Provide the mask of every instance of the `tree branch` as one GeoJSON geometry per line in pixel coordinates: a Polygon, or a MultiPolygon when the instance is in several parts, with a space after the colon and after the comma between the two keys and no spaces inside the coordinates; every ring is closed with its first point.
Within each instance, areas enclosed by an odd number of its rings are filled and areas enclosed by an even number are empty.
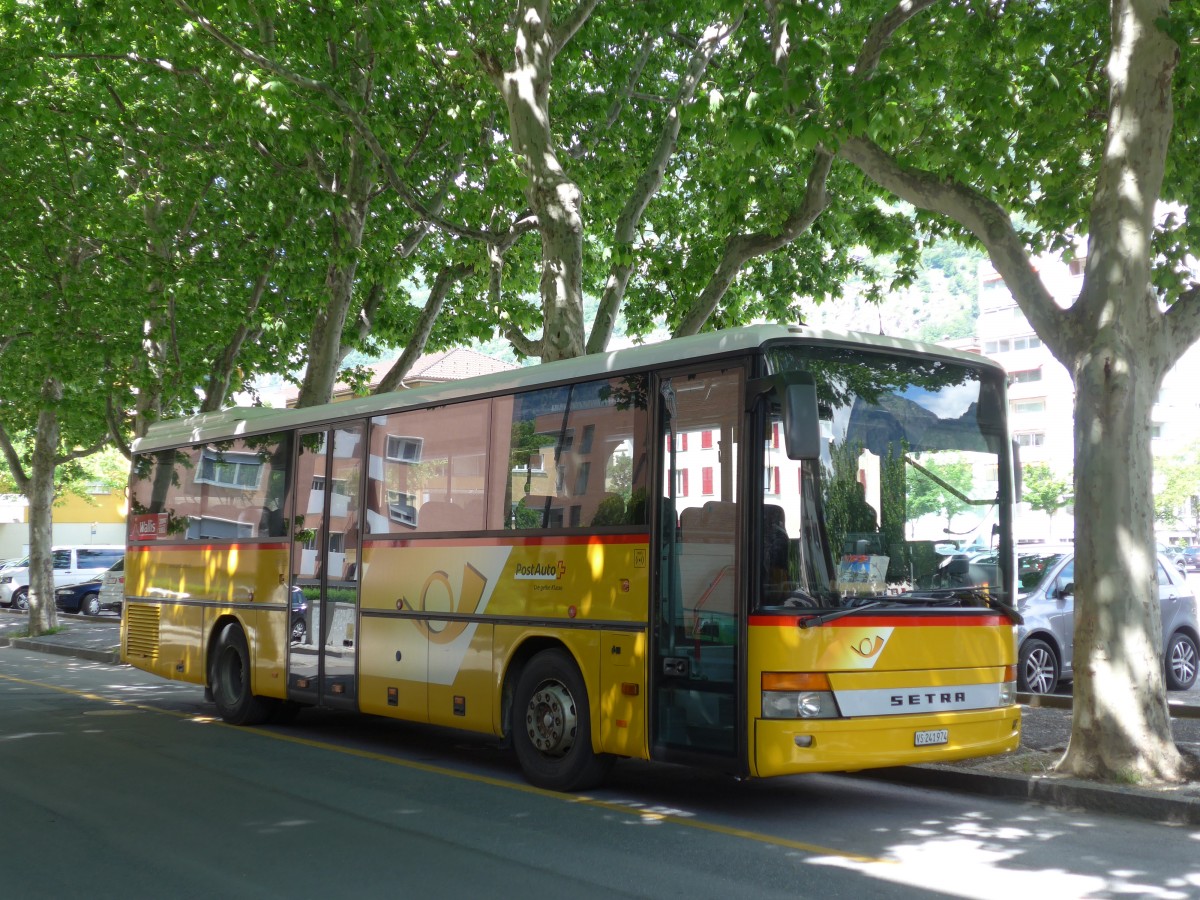
{"type": "Polygon", "coordinates": [[[472,267],[464,263],[444,265],[435,278],[425,305],[403,353],[380,381],[374,393],[381,393],[394,390],[400,385],[404,377],[424,351],[438,315],[452,286],[472,272],[472,267]]]}
{"type": "Polygon", "coordinates": [[[833,159],[831,152],[818,148],[808,176],[804,197],[777,231],[733,235],[727,241],[721,262],[696,301],[673,332],[674,337],[696,334],[711,315],[741,269],[749,260],[775,251],[795,240],[808,229],[829,204],[826,186],[833,159]]]}
{"type": "Polygon", "coordinates": [[[17,452],[5,427],[0,423],[0,451],[2,451],[9,470],[18,489],[22,494],[27,496],[30,482],[30,478],[23,467],[17,452]]]}
{"type": "Polygon", "coordinates": [[[939,2],[941,0],[902,0],[872,26],[856,61],[854,72],[860,78],[868,77],[875,72],[883,53],[889,45],[894,34],[913,17],[939,2]]]}
{"type": "Polygon", "coordinates": [[[541,356],[543,339],[534,340],[528,337],[520,330],[504,310],[502,303],[502,293],[504,253],[501,248],[493,246],[488,248],[489,267],[488,291],[490,304],[495,313],[497,320],[504,335],[519,355],[525,357],[541,356]]]}
{"type": "Polygon", "coordinates": [[[1066,312],[1060,309],[1034,269],[1024,244],[1005,210],[996,203],[971,187],[923,171],[904,168],[891,156],[871,141],[861,138],[850,138],[843,141],[837,156],[852,163],[879,185],[915,207],[943,215],[961,224],[983,244],[992,262],[1036,332],[1060,359],[1066,358],[1052,342],[1061,332],[1059,323],[1066,312]]]}
{"type": "Polygon", "coordinates": [[[1163,330],[1166,340],[1171,344],[1170,359],[1177,359],[1189,348],[1200,339],[1200,285],[1195,285],[1178,296],[1163,315],[1163,330]]]}
{"type": "Polygon", "coordinates": [[[739,27],[742,20],[740,16],[727,26],[712,24],[706,29],[694,49],[686,71],[680,80],[675,99],[664,119],[655,150],[627,200],[615,226],[613,243],[615,254],[586,346],[587,353],[601,352],[607,347],[635,265],[633,245],[646,208],[661,187],[668,166],[676,151],[683,109],[692,102],[696,90],[717,50],[739,27]]]}
{"type": "MultiPolygon", "coordinates": [[[[835,155],[826,147],[817,147],[803,198],[777,231],[734,235],[728,239],[720,263],[704,289],[674,331],[675,337],[697,333],[711,315],[741,269],[749,260],[773,252],[794,241],[811,226],[829,204],[826,185],[835,155]]],[[[897,30],[914,15],[932,5],[938,0],[902,0],[871,27],[858,56],[855,71],[856,79],[867,79],[874,73],[884,50],[897,30]]],[[[773,21],[770,39],[774,61],[786,84],[788,80],[788,39],[778,21],[773,21]]],[[[775,12],[774,4],[768,6],[769,15],[775,12]]]]}
{"type": "Polygon", "coordinates": [[[41,58],[67,60],[107,60],[133,63],[137,65],[152,67],[172,75],[189,77],[198,79],[203,83],[211,86],[211,83],[200,69],[180,68],[168,60],[159,58],[145,57],[135,53],[123,54],[83,53],[48,53],[41,54],[41,58]]]}
{"type": "Polygon", "coordinates": [[[86,448],[79,448],[64,454],[56,455],[53,460],[57,466],[78,459],[90,456],[98,452],[104,448],[108,439],[107,433],[105,436],[86,448]]]}
{"type": "Polygon", "coordinates": [[[591,15],[600,0],[581,0],[569,14],[551,33],[554,57],[560,53],[591,15]]]}
{"type": "Polygon", "coordinates": [[[114,402],[114,398],[110,390],[106,397],[105,406],[105,416],[109,431],[109,436],[126,459],[132,460],[132,451],[130,443],[124,439],[124,431],[122,419],[118,414],[114,402]]]}

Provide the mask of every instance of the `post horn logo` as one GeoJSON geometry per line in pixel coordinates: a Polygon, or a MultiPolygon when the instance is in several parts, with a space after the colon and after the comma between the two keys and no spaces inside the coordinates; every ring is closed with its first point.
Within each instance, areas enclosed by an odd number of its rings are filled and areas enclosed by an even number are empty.
{"type": "MultiPolygon", "coordinates": [[[[417,606],[402,596],[396,603],[398,609],[404,611],[429,613],[441,610],[457,615],[468,615],[475,612],[487,584],[487,578],[468,563],[464,567],[461,595],[456,598],[447,573],[439,570],[432,573],[423,585],[417,606]]],[[[465,631],[470,622],[464,619],[441,620],[421,618],[416,621],[417,628],[434,644],[445,644],[451,642],[465,631]]]]}
{"type": "Polygon", "coordinates": [[[878,655],[883,648],[886,642],[886,638],[878,634],[873,637],[865,637],[856,644],[851,644],[850,649],[856,654],[865,659],[869,659],[878,655]]]}

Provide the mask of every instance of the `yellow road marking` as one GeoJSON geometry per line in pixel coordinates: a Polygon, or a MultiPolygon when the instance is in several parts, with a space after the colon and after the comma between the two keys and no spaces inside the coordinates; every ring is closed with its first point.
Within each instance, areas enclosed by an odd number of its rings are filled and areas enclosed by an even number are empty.
{"type": "Polygon", "coordinates": [[[66,687],[24,679],[0,673],[0,680],[29,686],[45,688],[85,699],[156,713],[183,720],[196,720],[293,744],[438,775],[619,813],[633,817],[658,821],[822,856],[832,856],[863,864],[888,863],[892,861],[738,828],[711,823],[673,814],[645,811],[617,802],[564,794],[530,785],[399,758],[376,752],[276,732],[254,727],[229,725],[219,719],[165,709],[143,703],[113,698],[66,687]]]}

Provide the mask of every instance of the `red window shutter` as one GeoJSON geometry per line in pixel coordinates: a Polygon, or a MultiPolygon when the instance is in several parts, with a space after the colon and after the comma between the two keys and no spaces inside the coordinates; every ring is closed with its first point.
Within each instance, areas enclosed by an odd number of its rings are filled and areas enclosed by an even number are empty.
{"type": "Polygon", "coordinates": [[[774,494],[779,495],[781,492],[781,472],[780,467],[774,467],[774,494]]]}
{"type": "Polygon", "coordinates": [[[709,430],[704,430],[701,434],[701,449],[711,449],[713,445],[712,440],[712,432],[709,430]]]}
{"type": "Polygon", "coordinates": [[[705,495],[711,495],[713,492],[713,467],[702,467],[702,493],[705,495]]]}
{"type": "Polygon", "coordinates": [[[681,472],[682,480],[682,485],[681,496],[688,496],[688,470],[684,468],[681,472]]]}
{"type": "Polygon", "coordinates": [[[778,422],[772,423],[772,447],[777,450],[780,446],[780,427],[778,422]]]}
{"type": "Polygon", "coordinates": [[[687,439],[688,435],[687,432],[681,433],[681,451],[687,451],[687,439]]]}

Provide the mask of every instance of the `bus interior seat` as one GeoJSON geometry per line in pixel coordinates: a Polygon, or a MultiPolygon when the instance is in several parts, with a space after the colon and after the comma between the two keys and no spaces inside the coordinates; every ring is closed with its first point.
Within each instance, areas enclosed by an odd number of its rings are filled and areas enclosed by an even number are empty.
{"type": "Polygon", "coordinates": [[[468,520],[465,510],[451,502],[445,501],[428,501],[418,509],[417,525],[419,530],[429,532],[462,530],[466,528],[468,520]]]}
{"type": "Polygon", "coordinates": [[[690,540],[692,534],[703,530],[703,509],[699,507],[688,507],[679,512],[678,520],[681,540],[690,540]]]}

